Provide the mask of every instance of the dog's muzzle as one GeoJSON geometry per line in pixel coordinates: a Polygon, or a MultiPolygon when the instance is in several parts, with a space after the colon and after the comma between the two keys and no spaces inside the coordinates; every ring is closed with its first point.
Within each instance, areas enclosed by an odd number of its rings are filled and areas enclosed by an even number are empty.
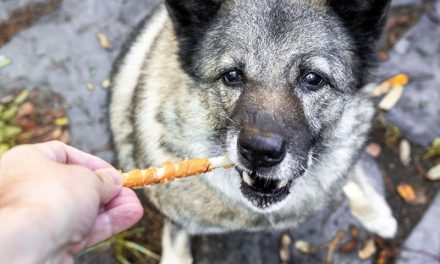
{"type": "Polygon", "coordinates": [[[281,135],[269,132],[264,133],[255,129],[243,129],[240,133],[238,139],[238,150],[240,155],[246,162],[249,167],[255,170],[259,168],[265,168],[272,167],[280,163],[286,155],[285,140],[281,135]]]}

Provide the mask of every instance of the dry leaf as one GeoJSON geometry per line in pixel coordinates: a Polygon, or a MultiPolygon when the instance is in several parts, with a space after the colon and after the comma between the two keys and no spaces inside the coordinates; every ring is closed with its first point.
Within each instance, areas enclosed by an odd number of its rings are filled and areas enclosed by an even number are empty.
{"type": "Polygon", "coordinates": [[[370,143],[366,148],[366,153],[372,157],[376,158],[380,156],[382,150],[380,145],[376,143],[370,143]]]}
{"type": "Polygon", "coordinates": [[[394,76],[380,84],[375,88],[371,94],[371,96],[376,97],[381,96],[389,92],[393,89],[398,87],[402,87],[408,84],[409,80],[409,76],[405,74],[399,74],[394,76]]]}
{"type": "Polygon", "coordinates": [[[403,94],[404,90],[404,87],[402,86],[398,86],[394,88],[382,99],[382,100],[379,104],[379,108],[382,110],[388,111],[389,110],[395,106],[398,102],[403,94]]]}
{"type": "Polygon", "coordinates": [[[350,236],[353,238],[358,238],[359,234],[359,232],[357,228],[355,226],[351,225],[350,224],[349,230],[350,236]]]}
{"type": "Polygon", "coordinates": [[[377,251],[374,240],[372,239],[368,239],[365,243],[363,248],[358,252],[358,255],[359,259],[364,260],[366,260],[372,257],[376,252],[377,251]]]}
{"type": "Polygon", "coordinates": [[[0,56],[0,69],[4,68],[8,66],[12,63],[12,60],[3,56],[0,56]]]}
{"type": "Polygon", "coordinates": [[[389,262],[390,257],[392,257],[392,253],[387,249],[382,249],[384,250],[381,250],[377,259],[376,264],[388,264],[389,262]]]}
{"type": "Polygon", "coordinates": [[[403,165],[406,166],[406,167],[410,165],[411,159],[411,147],[408,141],[406,140],[402,140],[400,143],[399,149],[399,153],[400,159],[403,165]]]}
{"type": "Polygon", "coordinates": [[[391,86],[395,87],[399,86],[403,86],[407,85],[410,79],[408,75],[402,73],[394,76],[387,80],[388,84],[389,82],[391,86]]]}
{"type": "Polygon", "coordinates": [[[289,234],[288,233],[284,233],[281,238],[279,255],[282,262],[288,262],[290,259],[290,246],[292,242],[292,240],[289,234]]]}
{"type": "Polygon", "coordinates": [[[397,191],[402,198],[408,203],[413,203],[416,199],[416,193],[413,187],[409,184],[405,183],[398,184],[397,191]]]}
{"type": "Polygon", "coordinates": [[[71,138],[70,134],[66,129],[63,134],[61,136],[59,140],[64,143],[69,144],[71,140],[71,138]]]}
{"type": "Polygon", "coordinates": [[[434,181],[440,180],[440,164],[438,165],[437,165],[429,170],[427,174],[427,178],[434,181]]]}
{"type": "Polygon", "coordinates": [[[103,81],[101,85],[102,85],[102,87],[106,89],[110,87],[111,85],[111,80],[109,79],[107,79],[103,81]]]}
{"type": "Polygon", "coordinates": [[[67,117],[63,117],[61,118],[57,118],[55,121],[56,126],[62,127],[67,126],[68,126],[70,122],[68,118],[67,117]]]}
{"type": "Polygon", "coordinates": [[[91,91],[94,90],[94,85],[90,82],[88,82],[86,86],[87,89],[91,91]]]}
{"type": "Polygon", "coordinates": [[[308,254],[313,253],[313,251],[309,243],[303,240],[298,240],[295,244],[295,248],[302,253],[308,254]]]}
{"type": "Polygon", "coordinates": [[[423,205],[427,203],[428,199],[425,189],[416,189],[415,194],[416,192],[416,197],[414,201],[410,204],[417,205],[423,205]]]}
{"type": "Polygon", "coordinates": [[[354,252],[357,248],[359,243],[359,240],[355,239],[351,239],[342,245],[339,249],[340,252],[347,254],[354,252]]]}
{"type": "Polygon", "coordinates": [[[105,35],[102,33],[98,32],[96,35],[97,38],[101,47],[105,49],[110,50],[112,49],[112,46],[106,35],[105,35]]]}
{"type": "Polygon", "coordinates": [[[25,102],[19,107],[17,115],[17,118],[21,118],[29,115],[33,113],[35,109],[34,105],[30,102],[25,102]]]}
{"type": "Polygon", "coordinates": [[[57,127],[52,133],[52,140],[59,140],[61,137],[63,133],[63,129],[61,127],[57,127]]]}
{"type": "Polygon", "coordinates": [[[378,97],[383,95],[389,92],[392,88],[389,82],[383,82],[375,87],[371,94],[372,97],[378,97]]]}

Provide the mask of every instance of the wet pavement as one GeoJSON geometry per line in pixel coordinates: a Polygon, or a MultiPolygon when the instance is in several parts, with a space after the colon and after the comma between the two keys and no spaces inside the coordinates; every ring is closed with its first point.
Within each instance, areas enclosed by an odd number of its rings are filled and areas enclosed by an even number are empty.
{"type": "MultiPolygon", "coordinates": [[[[64,0],[55,12],[43,16],[29,27],[22,30],[0,49],[0,55],[12,59],[12,64],[0,70],[0,93],[7,88],[46,89],[61,94],[68,104],[68,116],[71,122],[72,145],[97,155],[109,161],[113,161],[114,154],[111,148],[107,114],[107,101],[109,90],[102,86],[102,82],[109,78],[114,63],[126,40],[134,28],[157,4],[157,0],[106,1],[90,0],[84,1],[64,0]],[[106,34],[112,46],[111,50],[102,49],[95,36],[98,32],[106,34]]],[[[378,70],[377,80],[383,80],[396,73],[405,72],[411,77],[412,81],[407,87],[401,101],[385,116],[403,131],[405,138],[416,144],[427,146],[436,137],[440,136],[440,25],[425,16],[396,44],[389,54],[389,60],[383,63],[378,70]]],[[[317,254],[311,255],[301,253],[294,248],[295,241],[303,240],[315,245],[320,245],[331,240],[337,232],[342,230],[347,232],[350,225],[358,227],[362,240],[368,235],[350,214],[346,199],[340,196],[332,204],[297,228],[285,231],[257,233],[236,233],[226,235],[194,238],[194,247],[196,263],[279,263],[280,239],[283,233],[287,233],[294,239],[288,250],[292,253],[289,263],[319,263],[327,257],[327,250],[320,250],[317,254]]],[[[406,249],[397,263],[440,263],[440,235],[435,223],[440,217],[440,193],[423,218],[404,244],[406,249]],[[420,252],[420,244],[426,244],[429,240],[428,246],[420,252]]],[[[0,0],[0,24],[8,22],[13,11],[24,8],[30,4],[52,2],[48,0],[0,0]]],[[[384,186],[381,172],[373,159],[364,156],[363,160],[371,175],[373,185],[383,192],[384,186]]],[[[333,263],[373,263],[372,259],[364,261],[359,260],[356,251],[349,254],[336,253],[333,263]]],[[[414,0],[401,0],[394,2],[395,6],[422,2],[414,0]]],[[[440,13],[440,1],[436,5],[440,13]]]]}

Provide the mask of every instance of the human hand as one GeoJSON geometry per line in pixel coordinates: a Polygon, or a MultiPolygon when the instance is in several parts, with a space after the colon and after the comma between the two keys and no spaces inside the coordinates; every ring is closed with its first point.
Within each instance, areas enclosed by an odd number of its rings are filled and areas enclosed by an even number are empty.
{"type": "Polygon", "coordinates": [[[142,217],[143,209],[133,190],[121,187],[121,174],[109,164],[98,158],[85,153],[59,142],[50,142],[41,144],[20,146],[13,149],[1,157],[0,164],[0,263],[6,260],[10,263],[68,263],[73,262],[73,256],[84,248],[105,240],[111,236],[132,226],[142,217]]]}

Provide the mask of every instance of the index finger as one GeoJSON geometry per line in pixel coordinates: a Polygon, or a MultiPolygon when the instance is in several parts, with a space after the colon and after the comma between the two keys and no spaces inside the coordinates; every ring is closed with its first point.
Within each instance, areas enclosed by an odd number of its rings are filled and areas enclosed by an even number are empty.
{"type": "Polygon", "coordinates": [[[44,143],[36,144],[34,146],[44,155],[48,158],[58,163],[73,165],[80,165],[88,168],[95,171],[100,169],[113,168],[112,165],[101,159],[97,157],[74,148],[63,143],[58,141],[52,141],[44,143]]]}

